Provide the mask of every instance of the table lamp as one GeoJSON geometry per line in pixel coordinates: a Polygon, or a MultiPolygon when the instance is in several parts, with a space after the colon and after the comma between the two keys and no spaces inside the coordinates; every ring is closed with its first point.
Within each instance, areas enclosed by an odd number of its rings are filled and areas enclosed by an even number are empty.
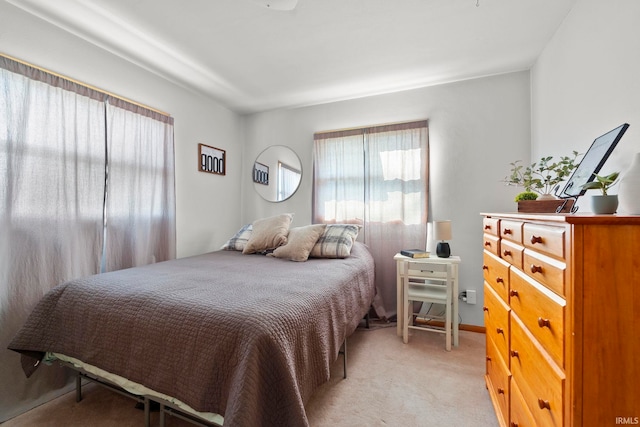
{"type": "Polygon", "coordinates": [[[446,241],[452,239],[451,220],[447,220],[445,221],[435,221],[433,226],[434,230],[434,237],[438,242],[436,248],[436,253],[438,257],[444,258],[448,258],[451,254],[449,245],[446,241]]]}

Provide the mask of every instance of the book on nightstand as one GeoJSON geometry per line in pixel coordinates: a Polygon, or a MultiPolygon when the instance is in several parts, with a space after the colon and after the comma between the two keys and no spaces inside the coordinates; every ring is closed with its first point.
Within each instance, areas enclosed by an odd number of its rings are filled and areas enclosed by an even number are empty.
{"type": "Polygon", "coordinates": [[[402,250],[400,251],[401,255],[413,258],[426,258],[430,257],[430,252],[418,249],[408,249],[406,250],[402,250]]]}

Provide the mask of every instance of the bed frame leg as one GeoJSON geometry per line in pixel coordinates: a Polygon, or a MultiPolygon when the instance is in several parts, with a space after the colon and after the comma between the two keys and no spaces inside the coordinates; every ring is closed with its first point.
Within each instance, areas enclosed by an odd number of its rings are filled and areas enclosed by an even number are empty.
{"type": "Polygon", "coordinates": [[[144,399],[144,423],[145,427],[150,427],[150,402],[149,398],[145,396],[144,399]]]}
{"type": "Polygon", "coordinates": [[[343,378],[346,379],[347,377],[347,338],[345,337],[343,345],[343,349],[340,353],[344,354],[343,355],[343,372],[344,370],[343,378]]]}
{"type": "Polygon", "coordinates": [[[82,390],[81,377],[80,372],[77,372],[76,379],[76,402],[80,402],[82,399],[82,390]]]}

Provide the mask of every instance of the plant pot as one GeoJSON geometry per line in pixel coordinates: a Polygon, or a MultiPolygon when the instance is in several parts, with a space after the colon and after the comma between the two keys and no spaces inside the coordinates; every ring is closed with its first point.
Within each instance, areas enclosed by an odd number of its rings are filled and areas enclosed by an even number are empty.
{"type": "MultiPolygon", "coordinates": [[[[551,200],[525,200],[517,202],[518,204],[518,212],[529,213],[556,213],[557,209],[566,201],[558,198],[551,200]]],[[[561,213],[569,213],[574,203],[574,199],[569,199],[561,213]]]]}
{"type": "Polygon", "coordinates": [[[618,205],[618,195],[594,195],[591,199],[591,209],[593,213],[598,214],[612,214],[616,212],[618,205]]]}

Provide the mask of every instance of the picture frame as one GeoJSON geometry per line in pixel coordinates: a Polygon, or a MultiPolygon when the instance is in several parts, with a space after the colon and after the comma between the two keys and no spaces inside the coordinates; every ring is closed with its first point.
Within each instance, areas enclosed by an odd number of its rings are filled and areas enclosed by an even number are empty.
{"type": "Polygon", "coordinates": [[[253,181],[258,184],[265,185],[269,186],[269,166],[263,164],[258,162],[254,162],[253,175],[253,181]]]}
{"type": "Polygon", "coordinates": [[[198,171],[221,175],[226,175],[226,151],[218,148],[199,143],[198,146],[198,171]]]}

